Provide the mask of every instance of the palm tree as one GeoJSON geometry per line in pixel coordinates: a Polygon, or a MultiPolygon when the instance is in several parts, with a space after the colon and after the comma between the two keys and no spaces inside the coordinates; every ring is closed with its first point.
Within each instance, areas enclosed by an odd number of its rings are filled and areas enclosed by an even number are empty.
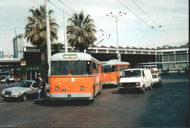
{"type": "Polygon", "coordinates": [[[92,23],[94,22],[93,19],[90,18],[90,15],[84,16],[83,12],[82,10],[79,14],[75,13],[74,13],[72,17],[67,20],[71,23],[70,24],[67,28],[68,41],[70,45],[81,52],[88,48],[91,44],[91,47],[96,39],[95,34],[96,30],[95,29],[95,25],[92,23]]]}
{"type": "Polygon", "coordinates": [[[61,43],[53,43],[52,45],[51,43],[52,54],[59,53],[61,50],[63,46],[63,44],[61,43]]]}
{"type": "MultiPolygon", "coordinates": [[[[27,42],[29,42],[33,45],[40,49],[41,51],[41,58],[42,64],[44,64],[48,61],[45,60],[47,59],[46,54],[46,23],[45,6],[40,6],[40,8],[31,9],[28,11],[32,13],[32,16],[30,16],[26,19],[28,19],[28,22],[25,27],[25,32],[24,36],[27,40],[27,42]]],[[[58,24],[56,23],[54,18],[51,18],[51,16],[53,12],[53,10],[50,10],[49,13],[49,18],[50,32],[50,36],[51,42],[58,39],[57,32],[58,24]]]]}

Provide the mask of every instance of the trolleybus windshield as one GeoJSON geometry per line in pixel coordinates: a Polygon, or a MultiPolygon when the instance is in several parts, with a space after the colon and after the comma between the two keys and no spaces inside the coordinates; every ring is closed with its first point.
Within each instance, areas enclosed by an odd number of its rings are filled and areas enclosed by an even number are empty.
{"type": "Polygon", "coordinates": [[[105,73],[110,72],[115,72],[115,66],[113,65],[107,65],[109,66],[104,66],[104,71],[105,73]]]}
{"type": "Polygon", "coordinates": [[[68,74],[75,75],[88,75],[92,74],[91,62],[89,61],[70,61],[70,64],[69,61],[52,61],[51,68],[51,75],[70,75],[68,74]],[[69,70],[69,66],[70,68],[70,73],[69,70]]]}
{"type": "Polygon", "coordinates": [[[69,61],[52,61],[51,64],[51,75],[68,75],[69,73],[69,61]]]}

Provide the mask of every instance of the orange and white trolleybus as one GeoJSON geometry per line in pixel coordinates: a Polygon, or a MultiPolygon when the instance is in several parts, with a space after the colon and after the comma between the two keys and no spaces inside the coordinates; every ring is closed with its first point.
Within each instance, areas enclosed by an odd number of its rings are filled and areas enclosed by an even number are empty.
{"type": "Polygon", "coordinates": [[[92,101],[95,96],[100,92],[102,88],[101,75],[101,63],[90,55],[86,53],[56,53],[58,54],[54,54],[51,58],[51,73],[49,79],[49,83],[50,89],[49,98],[52,99],[61,99],[65,100],[82,99],[86,99],[92,101]]]}
{"type": "Polygon", "coordinates": [[[123,71],[123,70],[128,68],[130,64],[127,62],[116,60],[110,60],[108,61],[103,61],[102,64],[102,80],[103,84],[107,86],[108,85],[117,85],[118,87],[120,76],[120,72],[123,71]]]}

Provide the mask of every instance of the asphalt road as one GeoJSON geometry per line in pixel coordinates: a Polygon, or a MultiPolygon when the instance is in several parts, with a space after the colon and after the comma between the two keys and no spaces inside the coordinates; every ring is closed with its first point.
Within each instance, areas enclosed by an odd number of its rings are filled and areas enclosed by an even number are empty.
{"type": "MultiPolygon", "coordinates": [[[[131,92],[124,94],[120,94],[117,87],[103,88],[102,93],[95,98],[94,103],[89,103],[85,101],[62,101],[50,102],[45,100],[38,103],[34,99],[24,102],[18,101],[20,100],[5,101],[0,97],[0,127],[56,127],[92,127],[90,126],[99,127],[189,127],[189,81],[187,75],[170,74],[166,76],[162,76],[162,80],[163,86],[160,88],[155,88],[154,87],[152,91],[148,91],[144,94],[140,94],[137,92],[131,92]]],[[[4,86],[1,84],[0,91],[4,86]]]]}

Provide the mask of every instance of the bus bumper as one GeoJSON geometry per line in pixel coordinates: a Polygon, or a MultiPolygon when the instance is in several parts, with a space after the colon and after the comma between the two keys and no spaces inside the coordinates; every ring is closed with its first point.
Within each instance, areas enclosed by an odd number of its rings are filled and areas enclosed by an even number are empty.
{"type": "Polygon", "coordinates": [[[76,99],[82,100],[83,99],[88,100],[92,100],[93,99],[93,95],[90,93],[59,93],[61,94],[57,93],[50,93],[48,99],[53,100],[78,100],[76,99]]]}

